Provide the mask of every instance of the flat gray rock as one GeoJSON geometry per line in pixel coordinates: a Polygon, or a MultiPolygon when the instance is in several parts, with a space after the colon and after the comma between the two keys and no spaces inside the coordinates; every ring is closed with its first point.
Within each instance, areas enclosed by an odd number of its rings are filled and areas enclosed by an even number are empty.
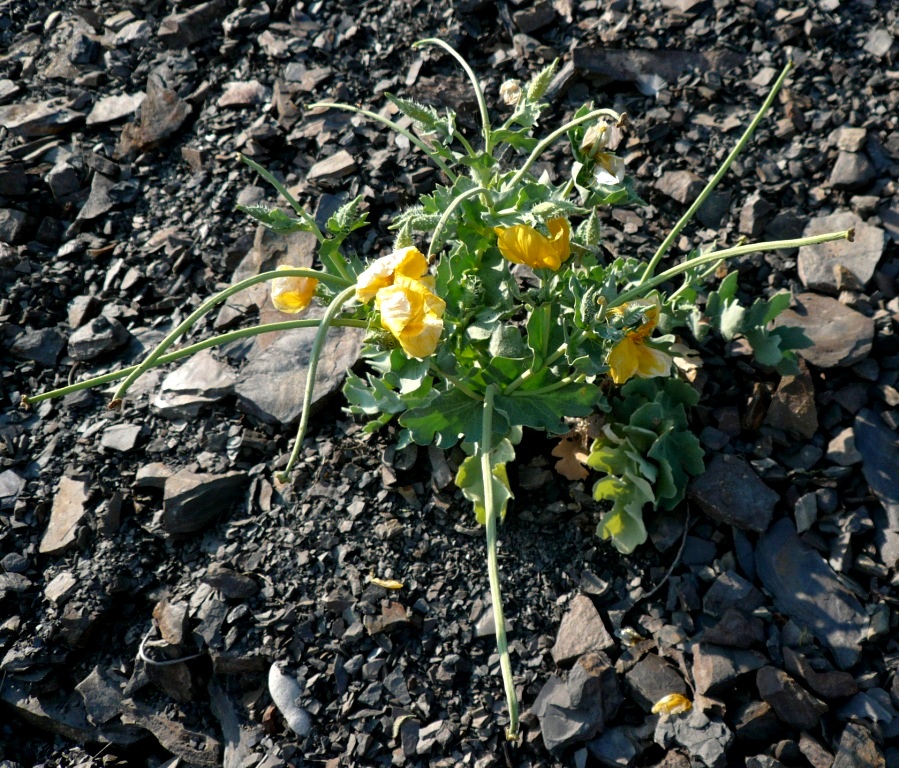
{"type": "Polygon", "coordinates": [[[171,373],[164,378],[153,404],[161,415],[168,418],[187,418],[195,416],[203,406],[212,404],[233,393],[237,375],[230,367],[219,361],[207,350],[203,350],[190,358],[171,373]]]}
{"type": "Polygon", "coordinates": [[[60,480],[59,488],[54,496],[49,523],[40,543],[39,550],[41,554],[59,554],[74,544],[78,527],[88,511],[89,483],[63,476],[60,480]]]}
{"type": "Polygon", "coordinates": [[[661,718],[657,724],[654,739],[656,743],[665,748],[682,746],[692,758],[692,765],[702,765],[708,768],[722,768],[727,765],[726,753],[733,739],[733,734],[720,718],[709,718],[700,708],[694,708],[685,714],[661,718]]]}
{"type": "Polygon", "coordinates": [[[146,97],[145,92],[135,94],[125,94],[110,96],[99,100],[88,115],[86,121],[87,125],[100,125],[114,122],[134,114],[146,97]]]}
{"type": "Polygon", "coordinates": [[[817,725],[822,715],[828,711],[828,706],[811,695],[787,673],[772,666],[763,666],[755,678],[762,699],[771,706],[781,721],[797,729],[804,730],[813,730],[817,725]]]}
{"type": "Polygon", "coordinates": [[[218,475],[191,472],[186,470],[181,470],[165,480],[162,522],[165,532],[176,535],[187,534],[201,530],[210,524],[221,514],[228,511],[231,505],[240,498],[249,480],[244,472],[230,472],[218,475]]]}
{"type": "Polygon", "coordinates": [[[646,712],[650,712],[654,705],[665,696],[672,694],[680,694],[686,696],[688,692],[681,674],[672,666],[655,653],[649,653],[625,674],[625,679],[634,699],[646,712]]]}
{"type": "Polygon", "coordinates": [[[717,520],[744,530],[759,532],[766,530],[772,518],[775,505],[780,497],[759,478],[749,463],[740,457],[728,454],[718,454],[711,461],[704,472],[691,483],[688,493],[707,515],[717,520]]]}
{"type": "Polygon", "coordinates": [[[886,768],[887,763],[881,750],[873,738],[870,731],[863,724],[856,722],[849,722],[841,735],[837,753],[831,768],[886,768]]]}
{"type": "Polygon", "coordinates": [[[307,181],[319,180],[317,181],[328,180],[333,181],[344,177],[355,171],[357,166],[354,158],[345,150],[341,150],[334,154],[316,163],[310,168],[306,176],[307,181]]]}
{"type": "Polygon", "coordinates": [[[768,661],[766,656],[755,651],[724,647],[701,643],[694,647],[693,666],[693,674],[697,693],[713,696],[734,689],[735,683],[739,678],[764,666],[768,661]]]}
{"type": "Polygon", "coordinates": [[[899,485],[896,480],[899,475],[899,447],[896,443],[896,435],[875,412],[869,409],[862,409],[857,416],[854,425],[856,447],[862,458],[862,470],[869,487],[881,504],[881,508],[875,509],[872,516],[875,524],[875,543],[882,562],[889,568],[896,568],[899,563],[899,485]]]}
{"type": "MultiPolygon", "coordinates": [[[[317,328],[282,331],[268,347],[257,342],[248,355],[248,363],[241,371],[235,387],[239,408],[268,424],[291,424],[300,418],[311,350],[317,328]]],[[[341,387],[346,371],[357,362],[365,332],[361,329],[343,328],[330,328],[316,372],[313,399],[313,407],[341,387]]],[[[310,307],[302,317],[319,317],[325,312],[321,307],[310,307]]]]}
{"type": "Polygon", "coordinates": [[[578,595],[572,600],[568,611],[562,619],[552,653],[554,661],[558,664],[564,664],[592,651],[601,651],[613,646],[616,642],[608,632],[597,610],[588,596],[578,595]]]}
{"type": "Polygon", "coordinates": [[[796,624],[807,629],[831,651],[839,667],[846,669],[856,662],[861,652],[860,644],[867,634],[868,618],[865,610],[855,595],[837,579],[836,575],[820,554],[806,544],[799,538],[791,521],[782,518],[760,539],[756,552],[756,566],[758,575],[764,587],[772,597],[778,610],[793,619],[796,624]]]}
{"type": "Polygon", "coordinates": [[[800,248],[797,265],[799,276],[804,286],[811,290],[837,294],[839,286],[836,268],[848,270],[860,286],[866,285],[873,275],[885,247],[885,234],[882,229],[867,223],[853,212],[841,212],[813,219],[808,224],[803,234],[808,237],[855,228],[854,241],[838,240],[800,248]]]}
{"type": "Polygon", "coordinates": [[[18,103],[0,107],[0,126],[7,128],[12,133],[27,138],[52,135],[72,130],[85,120],[85,114],[66,107],[67,99],[57,98],[35,103],[18,103]]]}
{"type": "Polygon", "coordinates": [[[828,183],[832,187],[840,189],[854,189],[865,186],[877,176],[876,170],[868,158],[863,153],[842,151],[838,155],[831,172],[828,183]]]}
{"type": "Polygon", "coordinates": [[[776,325],[797,326],[802,328],[805,334],[813,342],[813,346],[798,350],[797,354],[810,363],[820,368],[830,368],[838,366],[851,366],[867,357],[872,347],[875,328],[873,320],[831,298],[812,293],[801,293],[796,298],[797,308],[784,311],[775,321],[776,325]]]}
{"type": "Polygon", "coordinates": [[[10,351],[14,357],[33,361],[45,367],[55,366],[63,349],[66,345],[67,339],[61,332],[54,328],[45,328],[36,330],[28,329],[17,338],[10,347],[10,351]]]}

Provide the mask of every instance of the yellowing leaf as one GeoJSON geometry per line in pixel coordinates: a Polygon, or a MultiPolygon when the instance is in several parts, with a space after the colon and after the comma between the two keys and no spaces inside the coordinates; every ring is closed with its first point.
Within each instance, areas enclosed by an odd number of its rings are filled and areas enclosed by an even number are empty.
{"type": "Polygon", "coordinates": [[[586,479],[589,473],[584,466],[586,462],[588,454],[584,447],[582,436],[575,431],[561,437],[558,444],[552,449],[552,455],[560,459],[555,463],[555,470],[567,479],[573,481],[586,479]]]}
{"type": "Polygon", "coordinates": [[[370,581],[371,583],[386,589],[393,590],[398,590],[404,588],[404,584],[400,581],[389,579],[382,579],[378,577],[371,577],[370,581]]]}
{"type": "Polygon", "coordinates": [[[692,702],[687,698],[681,694],[673,693],[663,697],[656,702],[651,710],[653,714],[674,715],[685,713],[692,709],[692,702]]]}

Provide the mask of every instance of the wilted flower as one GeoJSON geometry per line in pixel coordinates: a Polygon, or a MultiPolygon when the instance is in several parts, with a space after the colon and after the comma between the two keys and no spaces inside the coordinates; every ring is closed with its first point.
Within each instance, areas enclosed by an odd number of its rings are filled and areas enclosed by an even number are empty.
{"type": "MultiPolygon", "coordinates": [[[[651,335],[658,322],[660,312],[660,308],[657,302],[638,303],[634,302],[631,306],[645,306],[643,313],[645,322],[634,330],[629,331],[612,349],[608,357],[611,379],[617,384],[623,384],[635,375],[642,378],[649,378],[668,375],[672,361],[671,356],[663,351],[646,346],[645,342],[651,335]]],[[[621,308],[615,313],[620,314],[621,308]]]]}
{"type": "Polygon", "coordinates": [[[625,167],[623,159],[607,150],[611,137],[611,127],[607,121],[601,119],[594,125],[587,129],[582,140],[579,150],[595,160],[594,179],[598,184],[619,184],[623,182],[625,177],[625,167]]]}
{"type": "Polygon", "coordinates": [[[499,90],[500,96],[505,104],[509,106],[515,106],[521,98],[522,93],[521,82],[516,79],[510,79],[502,83],[499,90]]]}
{"type": "Polygon", "coordinates": [[[402,278],[394,284],[380,289],[377,293],[375,299],[377,307],[381,315],[381,324],[394,335],[406,353],[412,357],[423,358],[433,354],[443,330],[443,316],[445,309],[445,302],[431,291],[428,286],[417,280],[402,278]]]}
{"type": "Polygon", "coordinates": [[[428,265],[426,258],[416,247],[410,246],[393,252],[374,261],[358,276],[356,286],[356,297],[358,301],[365,303],[375,298],[380,289],[393,285],[399,277],[419,281],[429,288],[433,288],[433,278],[426,276],[428,265]]]}
{"type": "Polygon", "coordinates": [[[673,715],[685,713],[692,709],[692,703],[689,699],[682,695],[677,693],[673,693],[665,696],[658,700],[651,709],[652,714],[656,714],[673,715]]]}
{"type": "Polygon", "coordinates": [[[497,243],[502,256],[513,263],[527,265],[533,268],[548,268],[556,272],[570,256],[570,227],[568,221],[562,217],[548,220],[546,225],[552,238],[548,238],[531,226],[521,224],[506,228],[496,228],[496,232],[499,236],[497,243]]]}
{"type": "MultiPolygon", "coordinates": [[[[303,310],[310,304],[319,281],[314,278],[293,276],[275,278],[272,282],[270,291],[272,302],[275,308],[282,312],[294,314],[303,310]]],[[[288,265],[278,265],[277,270],[295,269],[288,265]]]]}

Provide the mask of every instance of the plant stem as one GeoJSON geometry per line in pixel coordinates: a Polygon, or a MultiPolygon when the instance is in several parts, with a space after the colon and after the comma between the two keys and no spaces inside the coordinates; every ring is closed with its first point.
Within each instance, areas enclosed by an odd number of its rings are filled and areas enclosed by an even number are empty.
{"type": "Polygon", "coordinates": [[[492,423],[495,386],[491,384],[486,388],[482,421],[482,443],[480,447],[480,460],[484,491],[485,518],[488,576],[491,594],[497,646],[510,720],[505,736],[510,740],[518,740],[519,706],[515,689],[506,635],[497,557],[497,512],[493,495],[493,469],[490,457],[492,449],[492,423]]]}
{"type": "Polygon", "coordinates": [[[434,38],[428,38],[414,42],[413,49],[427,44],[439,46],[455,58],[467,75],[472,85],[479,108],[486,155],[490,155],[492,151],[492,134],[486,101],[482,90],[475,74],[465,59],[454,49],[448,44],[442,40],[434,38]]]}
{"type": "Polygon", "coordinates": [[[350,282],[340,277],[319,271],[302,268],[292,268],[266,272],[244,280],[214,295],[205,301],[180,324],[163,339],[160,343],[134,371],[130,373],[114,394],[110,407],[118,407],[127,391],[137,378],[156,364],[159,358],[177,339],[188,331],[203,316],[232,295],[258,283],[289,276],[308,277],[342,287],[350,282]]]}
{"type": "MultiPolygon", "coordinates": [[[[302,328],[317,327],[320,323],[320,319],[302,319],[265,324],[245,329],[240,329],[216,336],[159,357],[155,363],[159,366],[179,360],[211,347],[226,344],[240,339],[267,333],[302,328]]],[[[83,390],[103,385],[123,378],[138,369],[138,364],[33,396],[23,396],[21,402],[22,406],[30,406],[44,401],[61,397],[83,390]]],[[[332,326],[363,328],[368,328],[369,324],[367,320],[343,319],[336,319],[332,326]]]]}
{"type": "Polygon", "coordinates": [[[260,175],[275,188],[278,193],[285,199],[309,227],[320,243],[324,243],[325,237],[318,226],[314,219],[278,179],[262,166],[243,154],[237,153],[238,159],[260,175]]]}
{"type": "Polygon", "coordinates": [[[692,268],[739,256],[758,252],[801,247],[842,239],[853,241],[854,229],[830,233],[810,237],[780,241],[772,241],[735,247],[700,256],[673,267],[621,294],[607,306],[609,310],[648,294],[652,288],[692,268]]]}
{"type": "MultiPolygon", "coordinates": [[[[527,397],[546,394],[555,391],[573,383],[582,383],[586,378],[586,374],[580,374],[576,376],[566,376],[551,384],[535,389],[523,391],[516,390],[511,396],[527,397]]],[[[510,395],[507,391],[505,394],[510,395]]]]}
{"type": "Polygon", "coordinates": [[[502,192],[507,192],[517,184],[543,152],[570,129],[580,124],[594,120],[600,117],[609,117],[617,122],[621,116],[611,109],[597,109],[570,121],[551,133],[536,145],[522,167],[514,175],[503,187],[502,192]]]}
{"type": "Polygon", "coordinates": [[[288,463],[285,469],[277,478],[285,483],[289,474],[298,459],[302,444],[308,424],[314,390],[315,380],[318,364],[328,331],[336,316],[344,304],[354,296],[357,286],[353,285],[345,289],[332,300],[322,318],[311,349],[306,378],[306,383],[299,427],[288,463]]]}
{"type": "Polygon", "coordinates": [[[489,191],[484,187],[478,186],[461,193],[453,199],[441,216],[437,223],[432,236],[427,255],[429,264],[433,263],[436,248],[440,247],[440,240],[443,230],[456,208],[466,199],[482,193],[486,196],[489,195],[489,191]]]}
{"type": "Polygon", "coordinates": [[[406,138],[414,145],[430,157],[433,162],[438,166],[451,181],[455,182],[457,175],[420,139],[411,132],[379,114],[368,110],[341,103],[323,102],[317,102],[309,105],[309,108],[330,108],[339,109],[359,114],[381,123],[406,138]]]}
{"type": "Polygon", "coordinates": [[[472,390],[459,378],[445,372],[435,363],[432,360],[429,364],[429,369],[438,376],[450,383],[464,394],[470,398],[477,401],[483,401],[483,398],[472,390]]]}
{"type": "Polygon", "coordinates": [[[662,243],[648,264],[643,274],[642,281],[648,280],[653,274],[662,257],[670,248],[677,236],[689,222],[724,176],[733,162],[739,155],[754,133],[757,127],[771,106],[784,81],[792,66],[792,61],[788,61],[761,107],[734,148],[697,198],[677,223],[662,243]]]}

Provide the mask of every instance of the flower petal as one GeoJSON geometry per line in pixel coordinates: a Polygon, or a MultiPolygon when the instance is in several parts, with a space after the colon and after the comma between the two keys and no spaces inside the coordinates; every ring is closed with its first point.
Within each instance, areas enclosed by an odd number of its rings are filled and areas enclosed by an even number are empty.
{"type": "MultiPolygon", "coordinates": [[[[273,305],[279,311],[292,314],[296,314],[303,310],[310,304],[319,281],[314,278],[293,276],[276,278],[271,283],[270,293],[273,305]]],[[[282,270],[295,268],[288,265],[279,265],[277,269],[282,270]]]]}
{"type": "Polygon", "coordinates": [[[428,266],[426,258],[417,248],[410,246],[393,252],[372,262],[357,278],[356,289],[356,299],[363,304],[374,298],[380,289],[390,286],[395,282],[397,276],[413,279],[419,279],[427,272],[428,266]]]}

